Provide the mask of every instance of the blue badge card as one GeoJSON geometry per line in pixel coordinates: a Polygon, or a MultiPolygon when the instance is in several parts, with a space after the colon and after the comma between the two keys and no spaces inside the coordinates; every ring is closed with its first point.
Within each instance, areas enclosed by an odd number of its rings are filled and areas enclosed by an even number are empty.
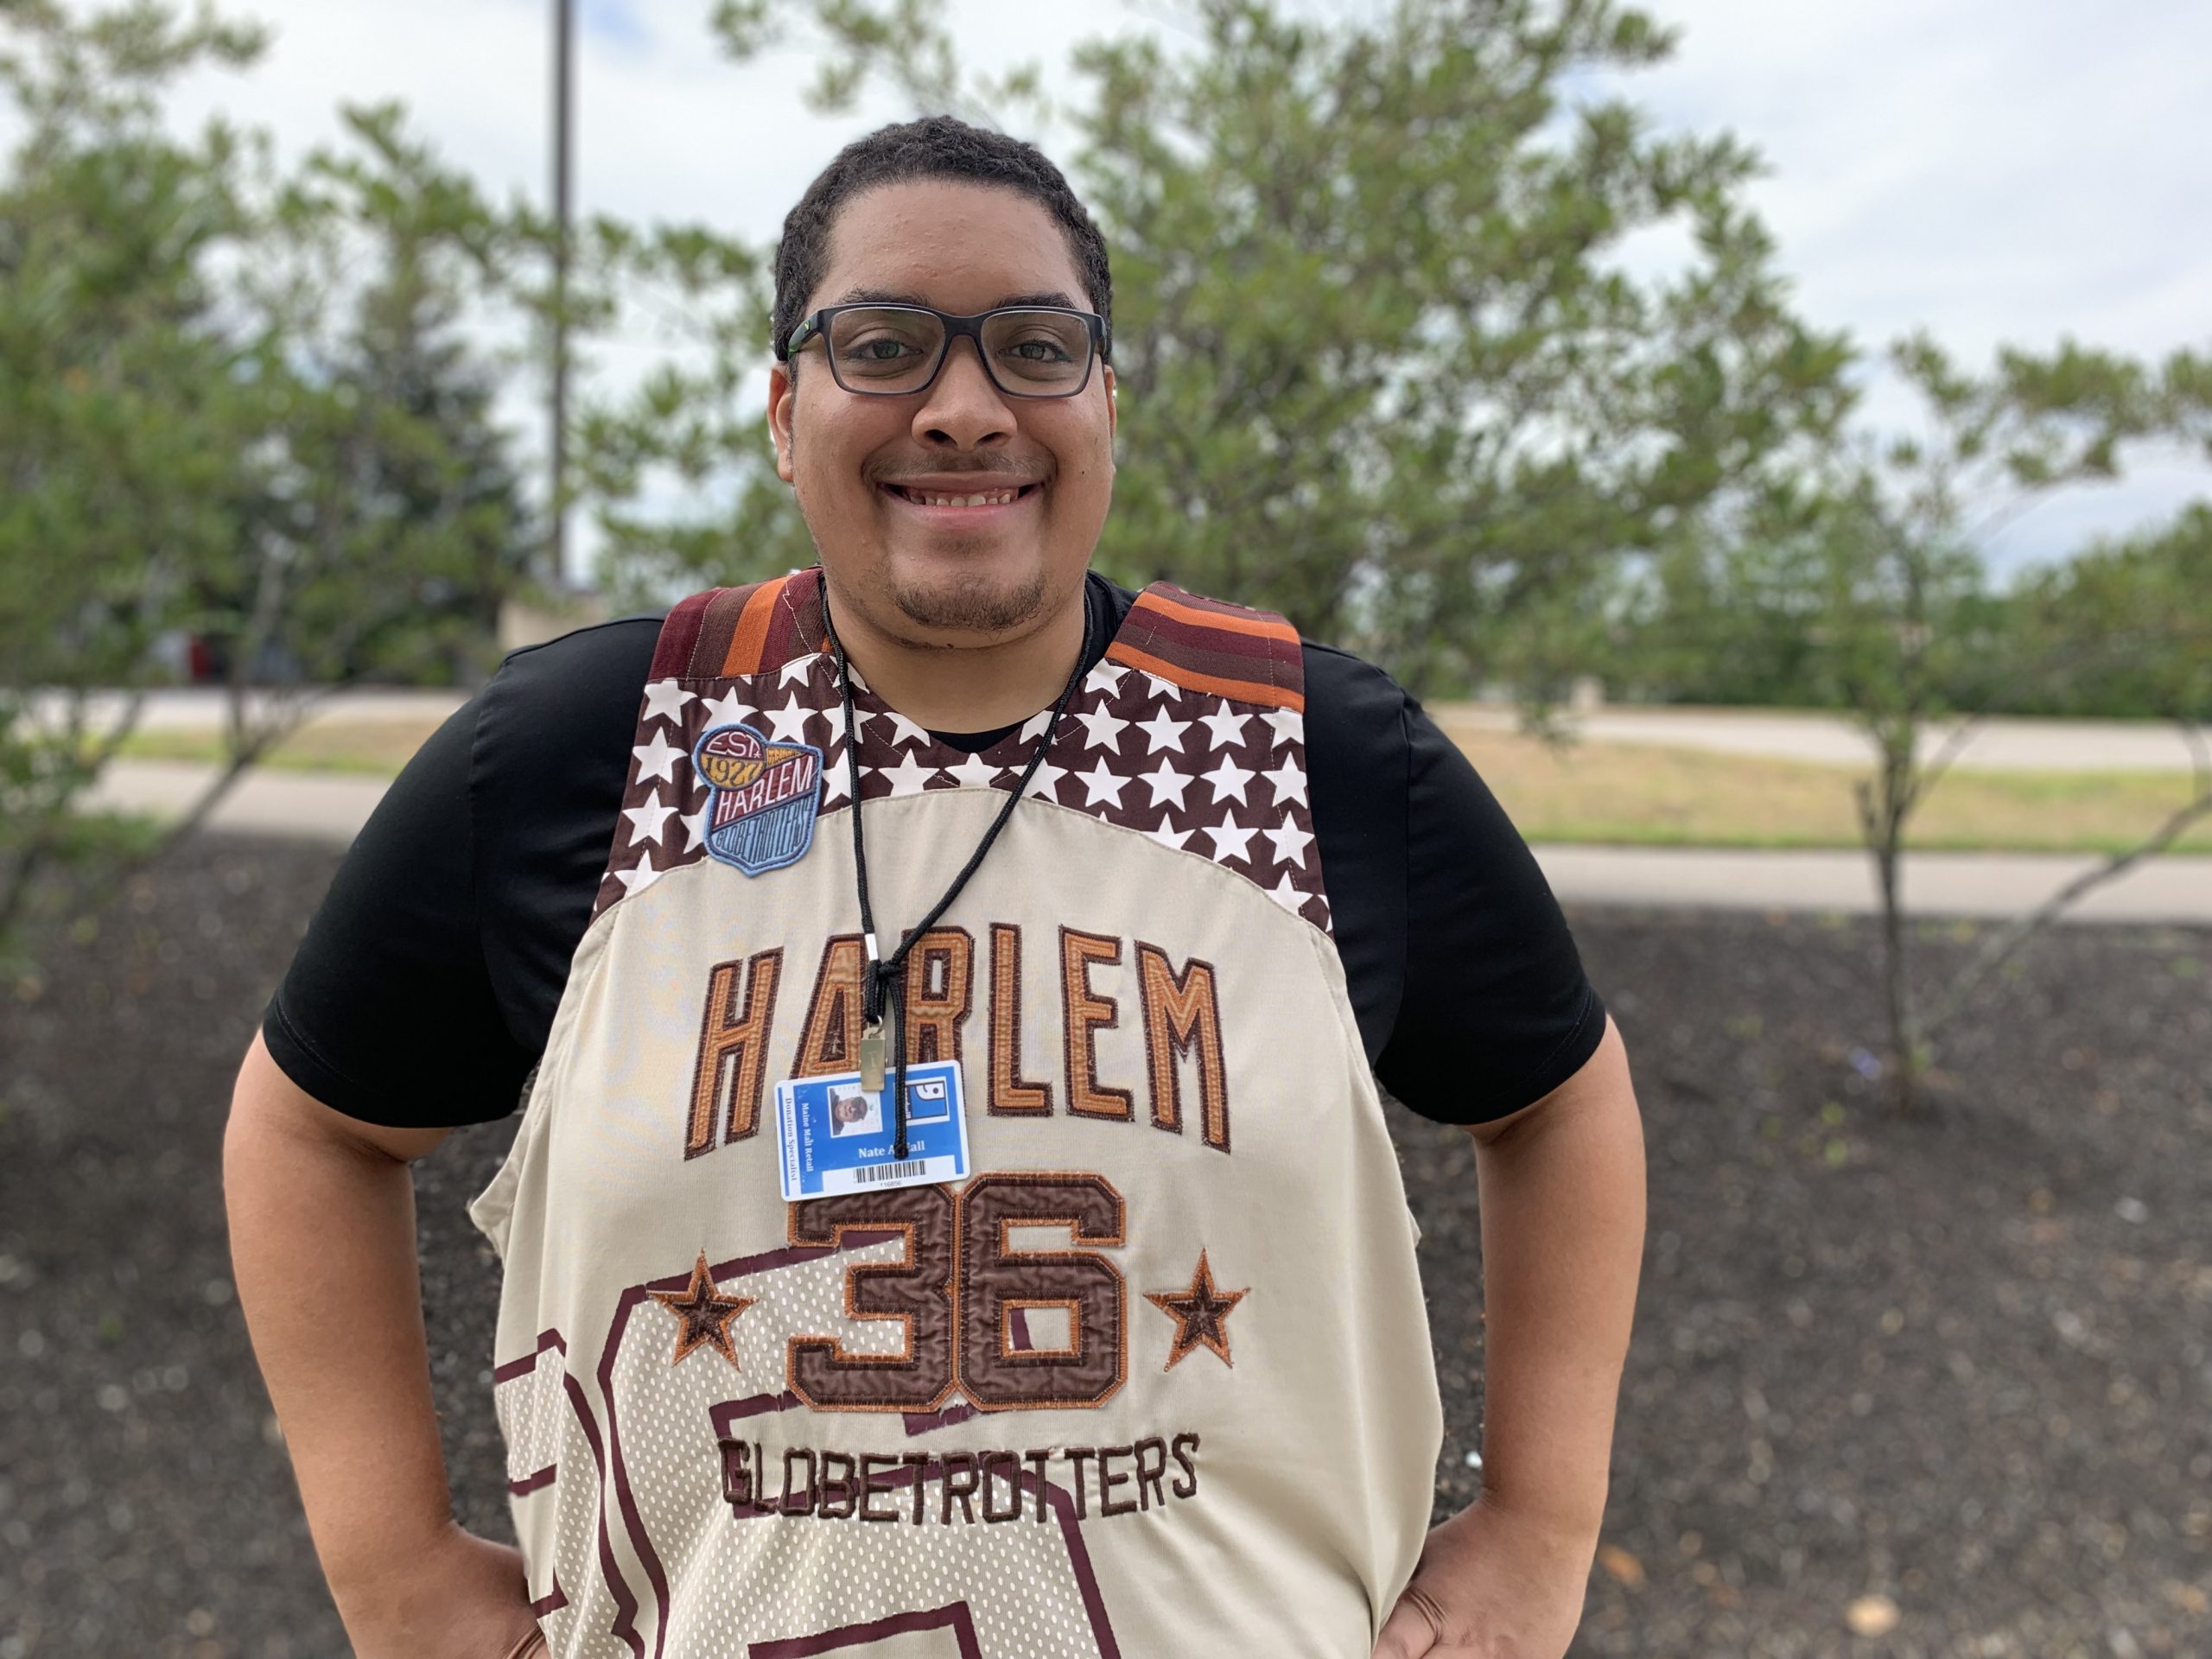
{"type": "Polygon", "coordinates": [[[876,1092],[862,1089],[859,1071],[782,1081],[776,1085],[781,1194],[789,1202],[830,1195],[963,1179],[969,1171],[960,1066],[952,1061],[908,1065],[904,1075],[907,1096],[907,1158],[895,1159],[895,1129],[888,1086],[876,1092]]]}

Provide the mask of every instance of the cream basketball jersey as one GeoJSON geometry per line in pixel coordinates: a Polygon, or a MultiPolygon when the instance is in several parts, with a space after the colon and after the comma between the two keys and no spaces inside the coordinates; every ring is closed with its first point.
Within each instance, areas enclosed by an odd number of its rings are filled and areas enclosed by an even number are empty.
{"type": "MultiPolygon", "coordinates": [[[[791,1091],[860,1065],[863,969],[841,696],[814,571],[683,601],[663,624],[608,866],[508,1158],[469,1211],[503,1260],[493,1389],[530,1591],[554,1658],[1099,1659],[1206,1654],[1364,1659],[1424,1541],[1442,1425],[1409,1213],[1332,935],[1304,770],[1300,645],[1284,620],[1154,585],[1070,698],[1043,761],[979,870],[904,962],[905,1059],[951,1076],[965,1120],[966,1172],[957,1180],[845,1188],[788,1202],[791,1091]]],[[[869,889],[887,945],[937,901],[1021,779],[1049,715],[975,755],[943,747],[854,675],[869,889]]]]}

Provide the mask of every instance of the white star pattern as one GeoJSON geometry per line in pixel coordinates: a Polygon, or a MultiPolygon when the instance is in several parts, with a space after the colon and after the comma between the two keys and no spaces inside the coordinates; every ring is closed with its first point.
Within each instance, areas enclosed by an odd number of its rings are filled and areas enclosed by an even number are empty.
{"type": "Polygon", "coordinates": [[[1214,858],[1217,862],[1226,862],[1231,859],[1250,863],[1248,843],[1258,830],[1257,826],[1247,828],[1239,825],[1232,813],[1226,816],[1221,826],[1202,827],[1214,842],[1214,858]]]}
{"type": "Polygon", "coordinates": [[[790,702],[782,709],[766,711],[772,734],[778,741],[805,745],[807,723],[818,712],[804,702],[801,694],[795,691],[790,702]]]}
{"type": "Polygon", "coordinates": [[[1085,805],[1094,805],[1107,800],[1116,808],[1121,804],[1121,792],[1132,779],[1111,772],[1102,758],[1091,772],[1077,774],[1086,789],[1085,805]]]}
{"type": "Polygon", "coordinates": [[[1154,829],[1141,832],[1160,844],[1174,850],[1181,850],[1193,831],[1187,830],[1174,830],[1172,814],[1163,812],[1160,824],[1154,829]]]}
{"type": "Polygon", "coordinates": [[[1156,806],[1171,796],[1178,808],[1184,805],[1184,794],[1192,780],[1188,776],[1175,772],[1164,759],[1156,771],[1148,774],[1141,774],[1140,780],[1148,785],[1152,791],[1151,804],[1156,806]]]}
{"type": "Polygon", "coordinates": [[[1302,804],[1308,804],[1306,773],[1294,760],[1287,760],[1281,766],[1262,774],[1274,788],[1274,804],[1280,804],[1292,798],[1302,804]]]}
{"type": "Polygon", "coordinates": [[[680,726],[682,722],[682,709],[697,695],[683,688],[674,678],[649,682],[645,689],[645,707],[641,717],[642,721],[666,719],[680,726]]]}
{"type": "Polygon", "coordinates": [[[667,871],[665,868],[657,868],[652,864],[651,853],[648,849],[635,868],[627,869],[616,868],[611,872],[623,885],[626,897],[633,895],[645,889],[667,871]]]}
{"type": "Polygon", "coordinates": [[[1192,722],[1172,719],[1163,711],[1147,721],[1137,722],[1138,729],[1145,732],[1150,741],[1147,754],[1168,749],[1181,754],[1184,751],[1183,734],[1192,722]]]}
{"type": "Polygon", "coordinates": [[[875,775],[889,782],[891,793],[894,797],[918,794],[923,791],[930,779],[937,775],[938,768],[923,764],[916,754],[908,753],[901,757],[900,763],[897,767],[879,767],[874,769],[875,775]]]}
{"type": "Polygon", "coordinates": [[[1214,749],[1236,746],[1243,741],[1243,729],[1253,717],[1231,714],[1227,701],[1222,699],[1215,714],[1199,717],[1208,728],[1211,737],[1211,747],[1214,749]]]}
{"type": "Polygon", "coordinates": [[[759,709],[741,698],[736,688],[733,687],[718,698],[705,700],[702,704],[705,718],[702,730],[722,725],[745,723],[757,715],[759,709]]]}
{"type": "Polygon", "coordinates": [[[688,751],[668,745],[664,734],[656,731],[648,745],[633,747],[632,753],[640,767],[637,780],[640,783],[654,779],[673,782],[673,766],[677,760],[685,758],[688,751]]]}
{"type": "MultiPolygon", "coordinates": [[[[842,743],[845,732],[844,715],[842,707],[834,705],[823,711],[823,716],[829,725],[831,743],[842,743]]],[[[855,735],[864,743],[868,721],[877,717],[870,712],[861,709],[856,706],[854,710],[853,729],[855,735]]]]}
{"type": "Polygon", "coordinates": [[[1316,839],[1313,835],[1297,827],[1291,814],[1286,810],[1279,827],[1262,832],[1274,848],[1274,862],[1280,864],[1302,865],[1306,848],[1316,839]]]}
{"type": "Polygon", "coordinates": [[[1066,771],[1046,760],[1039,763],[1027,792],[1030,797],[1040,798],[1058,804],[1057,785],[1066,771]]]}
{"type": "Polygon", "coordinates": [[[1131,722],[1115,715],[1109,706],[1103,706],[1096,711],[1079,714],[1077,717],[1084,726],[1087,734],[1084,749],[1104,747],[1110,751],[1117,750],[1120,734],[1131,722]]]}
{"type": "MultiPolygon", "coordinates": [[[[1024,791],[1217,865],[1249,880],[1284,909],[1325,931],[1330,927],[1312,820],[1303,714],[1191,689],[1122,659],[1107,658],[1084,671],[1054,734],[1053,759],[1083,760],[1079,768],[1039,761],[1024,791]],[[1061,786],[1080,780],[1081,804],[1061,786]],[[1192,744],[1192,728],[1203,724],[1208,741],[1192,744]],[[1254,786],[1262,779],[1273,801],[1254,786]]],[[[594,914],[684,865],[708,858],[709,791],[689,763],[699,741],[714,728],[744,726],[772,741],[810,744],[824,752],[819,811],[851,804],[850,770],[840,758],[847,742],[831,657],[816,652],[704,686],[659,677],[643,684],[632,753],[637,765],[619,810],[629,828],[620,835],[594,914]],[[755,706],[780,694],[784,708],[755,706]]],[[[1021,745],[1014,765],[995,765],[982,754],[940,748],[921,725],[868,694],[868,709],[854,709],[869,800],[950,789],[1010,791],[1020,783],[1029,753],[1054,719],[1052,708],[1040,709],[1018,728],[1021,745]]]]}
{"type": "Polygon", "coordinates": [[[887,710],[883,715],[892,722],[893,729],[891,742],[895,746],[911,743],[916,746],[925,746],[928,740],[925,730],[906,716],[894,710],[887,710]]]}
{"type": "Polygon", "coordinates": [[[1217,804],[1225,799],[1232,798],[1240,804],[1248,804],[1245,790],[1255,773],[1235,765],[1233,758],[1224,757],[1218,766],[1211,772],[1201,774],[1202,779],[1212,786],[1214,804],[1217,804]]]}
{"type": "Polygon", "coordinates": [[[623,816],[629,819],[632,825],[629,844],[635,845],[641,842],[661,842],[664,821],[677,811],[676,807],[661,803],[659,788],[656,785],[645,804],[634,808],[623,809],[623,816]]]}
{"type": "Polygon", "coordinates": [[[963,787],[981,788],[991,786],[1004,768],[986,763],[979,753],[969,753],[957,765],[942,769],[946,776],[954,779],[963,787]]]}

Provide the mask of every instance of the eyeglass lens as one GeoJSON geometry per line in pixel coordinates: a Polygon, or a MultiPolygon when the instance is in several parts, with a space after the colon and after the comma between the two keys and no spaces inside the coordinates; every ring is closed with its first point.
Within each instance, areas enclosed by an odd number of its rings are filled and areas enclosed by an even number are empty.
{"type": "MultiPolygon", "coordinates": [[[[891,393],[916,390],[930,378],[945,346],[945,327],[929,313],[887,307],[857,308],[839,313],[830,320],[828,345],[839,380],[851,390],[891,393]]],[[[1090,365],[1090,335],[1085,319],[1048,309],[1016,309],[991,315],[982,326],[982,356],[1001,389],[1018,394],[1046,395],[1069,392],[1084,383],[1090,365]]]]}

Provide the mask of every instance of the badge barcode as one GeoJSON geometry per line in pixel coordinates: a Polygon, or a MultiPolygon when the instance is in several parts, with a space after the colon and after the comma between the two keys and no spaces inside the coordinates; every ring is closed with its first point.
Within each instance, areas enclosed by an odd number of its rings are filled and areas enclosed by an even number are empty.
{"type": "Polygon", "coordinates": [[[926,1160],[911,1160],[881,1166],[862,1166],[854,1171],[855,1179],[859,1184],[865,1185],[923,1174],[926,1168],[926,1160]]]}

